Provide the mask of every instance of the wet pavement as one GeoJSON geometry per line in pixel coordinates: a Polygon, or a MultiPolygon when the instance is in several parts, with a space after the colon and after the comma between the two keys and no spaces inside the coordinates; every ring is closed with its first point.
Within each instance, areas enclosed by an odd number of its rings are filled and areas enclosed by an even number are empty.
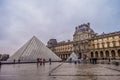
{"type": "Polygon", "coordinates": [[[103,65],[99,65],[106,68],[115,70],[120,72],[120,65],[118,66],[111,64],[107,65],[109,64],[105,64],[103,65]]]}
{"type": "MultiPolygon", "coordinates": [[[[8,65],[2,65],[0,71],[0,80],[49,80],[49,77],[48,76],[50,71],[60,64],[62,63],[52,63],[50,66],[49,63],[44,64],[46,65],[40,65],[42,66],[35,64],[31,63],[33,64],[16,64],[10,65],[12,64],[8,65]]],[[[50,80],[52,80],[51,78],[50,80]]]]}
{"type": "Polygon", "coordinates": [[[6,65],[2,65],[0,71],[0,80],[120,80],[120,70],[119,72],[120,66],[109,65],[105,64],[82,64],[66,63],[52,63],[52,65],[49,65],[49,63],[45,63],[47,64],[41,66],[34,63],[30,64],[18,64],[6,65]]]}

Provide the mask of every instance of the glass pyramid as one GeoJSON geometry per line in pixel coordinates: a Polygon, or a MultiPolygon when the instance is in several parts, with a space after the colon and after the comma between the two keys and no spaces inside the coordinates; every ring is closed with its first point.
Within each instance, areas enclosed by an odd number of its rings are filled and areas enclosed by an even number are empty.
{"type": "Polygon", "coordinates": [[[48,48],[45,46],[46,45],[42,43],[39,39],[34,36],[30,39],[30,40],[19,49],[17,49],[19,50],[15,52],[14,55],[9,58],[8,61],[19,60],[29,62],[38,60],[36,59],[39,58],[40,58],[48,60],[51,58],[52,61],[60,61],[61,59],[54,53],[48,48]]]}

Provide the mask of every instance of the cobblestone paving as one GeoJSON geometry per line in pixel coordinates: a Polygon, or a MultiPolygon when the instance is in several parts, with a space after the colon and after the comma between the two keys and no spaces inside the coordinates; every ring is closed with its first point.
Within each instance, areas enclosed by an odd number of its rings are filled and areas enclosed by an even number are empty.
{"type": "Polygon", "coordinates": [[[61,63],[52,63],[52,65],[49,65],[49,63],[46,63],[44,67],[44,65],[41,66],[36,64],[20,64],[6,65],[2,65],[0,71],[0,80],[49,80],[49,77],[48,77],[50,70],[51,70],[60,64],[61,63]]]}
{"type": "MultiPolygon", "coordinates": [[[[61,80],[67,79],[68,80],[120,80],[120,72],[112,69],[107,68],[103,65],[98,64],[92,65],[94,64],[75,64],[65,63],[56,70],[52,73],[51,74],[52,76],[56,76],[56,78],[61,78],[61,80]]],[[[107,66],[109,66],[108,64],[107,66]]]]}
{"type": "Polygon", "coordinates": [[[90,64],[79,64],[75,65],[75,64],[66,63],[64,64],[55,71],[53,71],[55,72],[51,74],[54,75],[58,76],[63,75],[67,75],[65,76],[69,75],[82,76],[92,75],[101,76],[120,76],[120,72],[118,71],[113,70],[106,68],[103,66],[102,66],[95,64],[96,65],[90,64]]]}
{"type": "Polygon", "coordinates": [[[120,66],[118,66],[111,64],[107,65],[109,64],[102,64],[104,65],[99,65],[105,68],[112,69],[120,72],[120,66]]]}
{"type": "Polygon", "coordinates": [[[94,64],[96,65],[90,64],[76,64],[76,65],[72,63],[71,64],[69,63],[62,63],[64,64],[58,63],[52,63],[52,65],[49,65],[47,62],[45,66],[41,65],[43,66],[37,66],[37,64],[23,64],[7,65],[2,65],[1,69],[0,70],[0,80],[120,80],[120,71],[119,71],[112,69],[117,67],[112,65],[94,64]],[[110,69],[107,67],[111,67],[110,69]]]}

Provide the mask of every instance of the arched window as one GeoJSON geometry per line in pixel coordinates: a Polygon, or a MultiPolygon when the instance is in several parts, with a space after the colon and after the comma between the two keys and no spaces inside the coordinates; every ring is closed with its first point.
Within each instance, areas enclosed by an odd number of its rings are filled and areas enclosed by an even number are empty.
{"type": "Polygon", "coordinates": [[[94,57],[94,53],[92,51],[91,53],[91,57],[94,57]]]}
{"type": "Polygon", "coordinates": [[[95,55],[95,57],[98,57],[98,52],[96,50],[95,55]]]}
{"type": "Polygon", "coordinates": [[[103,52],[104,51],[100,51],[100,57],[104,57],[103,52]]]}
{"type": "Polygon", "coordinates": [[[109,57],[109,51],[105,51],[106,57],[109,57]]]}
{"type": "Polygon", "coordinates": [[[115,57],[115,51],[113,49],[111,52],[111,56],[114,57],[115,57]]]}
{"type": "Polygon", "coordinates": [[[120,57],[120,48],[118,51],[118,57],[120,57]]]}

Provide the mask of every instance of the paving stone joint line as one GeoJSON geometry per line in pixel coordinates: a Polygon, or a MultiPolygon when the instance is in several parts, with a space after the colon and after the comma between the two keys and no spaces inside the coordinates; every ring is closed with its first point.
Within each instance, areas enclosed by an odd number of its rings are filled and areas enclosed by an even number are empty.
{"type": "Polygon", "coordinates": [[[49,70],[49,75],[47,76],[51,76],[51,73],[61,66],[63,63],[60,64],[54,68],[50,71],[49,70]]]}

